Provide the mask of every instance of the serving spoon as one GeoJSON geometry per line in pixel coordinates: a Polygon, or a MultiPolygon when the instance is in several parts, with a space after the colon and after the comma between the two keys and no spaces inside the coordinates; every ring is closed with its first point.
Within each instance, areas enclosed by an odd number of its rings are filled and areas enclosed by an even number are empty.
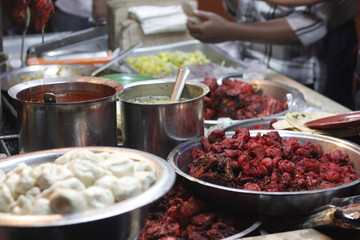
{"type": "Polygon", "coordinates": [[[176,78],[174,88],[170,97],[171,101],[179,101],[180,98],[184,88],[186,80],[190,72],[190,69],[186,66],[182,66],[178,71],[177,77],[176,78]]]}

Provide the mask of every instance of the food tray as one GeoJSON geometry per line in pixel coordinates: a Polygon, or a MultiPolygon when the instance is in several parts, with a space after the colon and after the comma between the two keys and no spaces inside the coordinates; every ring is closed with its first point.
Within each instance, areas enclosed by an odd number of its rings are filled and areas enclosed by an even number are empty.
{"type": "MultiPolygon", "coordinates": [[[[266,192],[254,191],[232,188],[210,183],[194,178],[188,174],[188,165],[191,161],[191,150],[202,146],[200,139],[190,140],[178,146],[172,150],[167,159],[170,164],[174,169],[178,176],[187,182],[187,186],[191,188],[198,196],[213,202],[215,204],[231,210],[235,212],[244,213],[252,215],[275,216],[285,216],[306,215],[318,207],[328,204],[332,199],[336,197],[340,198],[358,194],[359,190],[360,178],[349,183],[327,189],[303,191],[291,192],[266,192]]],[[[351,142],[327,136],[300,132],[279,130],[280,137],[287,139],[292,138],[297,138],[300,144],[304,144],[308,142],[321,145],[325,154],[337,150],[347,153],[354,163],[354,167],[357,175],[360,176],[360,146],[351,142]]],[[[250,130],[250,135],[254,136],[259,133],[264,134],[275,130],[250,130]]],[[[226,132],[228,138],[232,136],[234,132],[226,132]]]]}
{"type": "MultiPolygon", "coordinates": [[[[272,96],[282,101],[287,101],[288,109],[284,111],[268,116],[269,117],[275,117],[284,116],[288,112],[295,111],[306,106],[305,99],[302,93],[296,89],[290,86],[280,83],[272,81],[266,80],[259,80],[255,79],[251,80],[246,79],[242,79],[240,75],[238,76],[234,75],[229,77],[230,79],[234,79],[242,81],[248,83],[256,85],[256,88],[262,91],[262,94],[272,96]]],[[[206,127],[214,126],[218,124],[218,120],[204,120],[206,127]]],[[[242,120],[232,120],[230,124],[238,124],[251,119],[244,119],[242,120]]],[[[218,78],[218,84],[221,85],[222,83],[222,79],[227,76],[225,76],[218,78]]],[[[254,120],[261,118],[252,118],[254,120]]]]}
{"type": "MultiPolygon", "coordinates": [[[[197,40],[189,40],[191,41],[186,41],[175,43],[158,46],[146,47],[136,49],[126,58],[130,58],[137,57],[147,55],[155,55],[161,52],[166,51],[177,51],[192,52],[198,50],[202,51],[211,62],[218,64],[222,64],[227,67],[232,67],[238,69],[238,71],[234,71],[231,75],[236,74],[242,74],[245,68],[246,64],[242,61],[234,58],[230,56],[218,47],[214,45],[202,43],[197,40]]],[[[138,74],[139,73],[124,62],[122,64],[114,65],[112,68],[113,70],[128,73],[134,73],[138,74]]],[[[212,76],[215,77],[220,77],[218,76],[212,76]]]]}

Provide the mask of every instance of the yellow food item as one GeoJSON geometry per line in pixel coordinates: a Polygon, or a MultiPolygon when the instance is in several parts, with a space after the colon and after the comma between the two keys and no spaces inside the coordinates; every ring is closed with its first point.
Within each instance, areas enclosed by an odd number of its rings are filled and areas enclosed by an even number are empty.
{"type": "Polygon", "coordinates": [[[183,66],[187,66],[203,64],[209,63],[210,61],[205,55],[202,51],[198,50],[191,52],[178,51],[172,51],[174,52],[166,51],[160,52],[155,55],[146,55],[127,59],[127,63],[140,74],[149,76],[158,77],[164,77],[173,75],[177,72],[179,68],[183,66]]]}

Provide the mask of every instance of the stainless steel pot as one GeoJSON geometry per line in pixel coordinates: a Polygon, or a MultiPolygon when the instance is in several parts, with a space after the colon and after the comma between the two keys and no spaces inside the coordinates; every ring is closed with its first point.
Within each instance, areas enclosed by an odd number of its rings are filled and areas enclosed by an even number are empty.
{"type": "MultiPolygon", "coordinates": [[[[188,166],[192,160],[191,149],[202,147],[200,139],[195,140],[191,140],[180,145],[173,149],[167,158],[168,162],[172,165],[176,173],[184,179],[188,185],[198,196],[206,199],[221,207],[244,214],[276,216],[305,215],[309,213],[316,208],[329,203],[334,197],[344,197],[359,194],[360,188],[360,178],[347,184],[331,188],[319,190],[291,192],[268,192],[252,191],[221,186],[200,180],[193,177],[188,174],[189,169],[188,166]]],[[[297,138],[300,144],[304,144],[309,141],[315,144],[320,144],[325,153],[333,152],[338,149],[348,154],[353,161],[356,174],[360,177],[360,146],[348,141],[326,136],[301,132],[287,131],[279,131],[280,136],[287,139],[292,138],[297,138]]],[[[270,130],[250,130],[251,137],[259,133],[264,134],[270,130]]],[[[233,132],[227,132],[227,137],[233,136],[233,132]]]]}
{"type": "Polygon", "coordinates": [[[17,118],[19,126],[19,150],[21,153],[54,148],[80,146],[117,146],[116,121],[116,98],[122,92],[123,87],[120,83],[108,79],[92,77],[60,77],[58,78],[40,79],[18,84],[9,89],[8,94],[17,101],[17,118]],[[39,102],[33,100],[35,99],[42,99],[43,94],[48,92],[54,93],[59,101],[55,103],[39,102]]]}
{"type": "MultiPolygon", "coordinates": [[[[153,165],[156,171],[156,182],[145,192],[135,197],[125,200],[104,208],[94,209],[81,212],[64,215],[55,214],[49,215],[16,215],[0,213],[0,240],[28,240],[32,239],[43,240],[77,240],[81,239],[92,240],[106,239],[107,240],[115,240],[136,239],[144,224],[146,217],[148,205],[163,196],[172,186],[175,180],[175,174],[172,168],[162,159],[152,154],[130,149],[114,147],[83,147],[80,149],[86,149],[96,152],[104,152],[125,154],[136,161],[145,161],[153,165]]],[[[17,155],[0,162],[0,169],[7,171],[14,168],[18,164],[24,162],[28,165],[31,165],[54,161],[58,157],[71,150],[81,148],[62,148],[58,149],[46,150],[17,155]]]]}
{"type": "Polygon", "coordinates": [[[135,103],[131,101],[132,99],[145,96],[170,96],[174,86],[174,81],[162,80],[150,80],[127,85],[124,90],[120,95],[120,108],[122,125],[123,141],[124,147],[133,148],[149,152],[159,156],[165,158],[172,149],[181,143],[204,135],[203,102],[203,97],[209,92],[209,88],[205,85],[200,83],[186,83],[181,97],[187,100],[174,103],[149,104],[135,103]]]}

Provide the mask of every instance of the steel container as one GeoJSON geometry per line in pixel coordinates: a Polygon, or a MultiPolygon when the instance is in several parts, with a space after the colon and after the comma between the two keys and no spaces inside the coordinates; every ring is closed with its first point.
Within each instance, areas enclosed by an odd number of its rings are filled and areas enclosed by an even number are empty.
{"type": "MultiPolygon", "coordinates": [[[[288,107],[287,109],[281,112],[269,116],[276,117],[282,116],[289,112],[302,110],[306,105],[304,97],[302,93],[298,90],[288,85],[277,82],[266,80],[261,80],[253,79],[251,80],[241,79],[241,77],[235,77],[230,77],[230,79],[236,79],[254,85],[258,93],[264,96],[270,96],[274,97],[279,100],[287,103],[288,107]]],[[[217,124],[219,122],[216,120],[205,120],[206,126],[212,126],[217,124]]],[[[232,124],[237,124],[248,119],[240,120],[236,120],[232,119],[232,124]]],[[[219,79],[217,83],[221,85],[222,79],[219,79]]],[[[255,118],[258,119],[260,118],[255,118]]]]}
{"type": "Polygon", "coordinates": [[[175,181],[175,174],[173,170],[165,160],[151,154],[136,150],[114,147],[83,147],[81,148],[64,148],[39,151],[30,153],[22,154],[7,158],[0,162],[0,169],[6,172],[12,169],[20,163],[24,162],[28,165],[34,165],[53,161],[58,157],[71,150],[80,149],[86,149],[96,152],[104,152],[125,154],[135,161],[145,161],[153,165],[156,171],[156,182],[147,190],[139,195],[103,208],[93,209],[80,212],[63,215],[58,214],[44,215],[16,215],[0,213],[0,240],[27,240],[31,239],[44,240],[77,240],[81,239],[94,240],[104,239],[109,240],[115,240],[136,239],[144,224],[147,214],[147,208],[149,204],[163,196],[173,185],[175,181]]]}
{"type": "Polygon", "coordinates": [[[170,96],[174,86],[174,81],[162,80],[150,80],[127,85],[119,97],[120,101],[120,109],[124,147],[137,149],[152,153],[161,157],[165,158],[174,147],[184,142],[204,135],[203,102],[203,97],[209,92],[209,88],[205,85],[200,83],[186,83],[181,97],[187,100],[172,103],[150,104],[135,103],[130,100],[138,97],[147,96],[170,96]]]}
{"type": "MultiPolygon", "coordinates": [[[[183,143],[172,150],[167,159],[178,175],[185,180],[189,187],[200,197],[212,202],[218,206],[244,214],[271,216],[279,216],[306,215],[316,208],[329,203],[334,197],[345,197],[358,194],[360,191],[360,178],[347,184],[331,188],[318,190],[290,192],[270,192],[254,191],[232,188],[218,185],[194,178],[188,174],[189,169],[187,165],[192,161],[191,150],[202,146],[199,138],[183,143]]],[[[293,138],[297,138],[300,144],[304,144],[308,142],[321,145],[324,153],[332,152],[338,149],[348,154],[353,161],[356,174],[360,177],[360,146],[349,141],[339,139],[322,135],[299,132],[287,131],[278,131],[281,137],[286,139],[293,138]]],[[[272,130],[250,130],[251,137],[259,133],[264,134],[272,130]]],[[[227,132],[227,137],[231,137],[235,133],[231,132],[227,132]]]]}
{"type": "Polygon", "coordinates": [[[19,148],[20,153],[55,148],[81,146],[117,146],[116,101],[123,88],[121,84],[115,81],[103,78],[89,77],[57,77],[59,78],[40,79],[18,84],[9,89],[8,93],[17,103],[17,117],[19,128],[19,148]],[[43,93],[54,93],[60,99],[65,100],[54,103],[32,101],[32,99],[41,97],[43,93]],[[91,100],[72,99],[74,95],[92,96],[91,100]]]}

